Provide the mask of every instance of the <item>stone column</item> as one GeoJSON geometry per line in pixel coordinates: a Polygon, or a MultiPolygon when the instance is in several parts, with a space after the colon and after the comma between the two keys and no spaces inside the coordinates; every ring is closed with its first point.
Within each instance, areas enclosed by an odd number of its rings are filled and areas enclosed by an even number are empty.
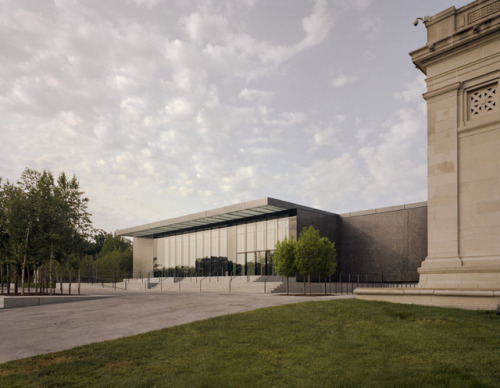
{"type": "Polygon", "coordinates": [[[415,65],[426,74],[427,91],[424,95],[428,109],[428,255],[419,270],[420,276],[419,286],[423,288],[470,290],[500,290],[500,111],[499,107],[500,51],[500,0],[479,0],[457,10],[453,7],[431,17],[425,23],[427,30],[427,45],[410,54],[415,65]]]}

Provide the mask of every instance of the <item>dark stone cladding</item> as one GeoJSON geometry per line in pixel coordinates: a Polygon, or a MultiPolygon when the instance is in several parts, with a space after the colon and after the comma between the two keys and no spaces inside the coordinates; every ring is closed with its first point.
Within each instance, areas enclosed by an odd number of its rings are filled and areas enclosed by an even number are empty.
{"type": "Polygon", "coordinates": [[[351,279],[357,279],[358,274],[364,281],[364,276],[376,276],[377,281],[392,282],[416,282],[420,279],[417,270],[427,255],[427,202],[420,203],[341,215],[340,251],[339,270],[343,273],[351,275],[351,279]]]}

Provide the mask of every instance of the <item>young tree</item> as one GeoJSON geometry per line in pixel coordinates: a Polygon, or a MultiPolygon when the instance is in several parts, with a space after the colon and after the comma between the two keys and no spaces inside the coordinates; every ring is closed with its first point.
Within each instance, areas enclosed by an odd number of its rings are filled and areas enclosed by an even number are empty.
{"type": "Polygon", "coordinates": [[[84,255],[87,246],[86,242],[92,237],[92,225],[90,219],[90,214],[87,209],[89,199],[83,196],[84,192],[80,191],[80,185],[75,175],[69,181],[63,171],[58,178],[55,193],[61,198],[62,210],[65,212],[67,223],[63,225],[60,231],[61,235],[61,247],[62,251],[61,266],[65,260],[70,278],[72,265],[76,261],[69,258],[77,258],[76,262],[78,266],[78,294],[80,294],[80,270],[79,266],[80,260],[84,255]]]}
{"type": "Polygon", "coordinates": [[[7,260],[7,250],[9,237],[8,235],[6,207],[6,195],[4,190],[4,186],[2,184],[2,180],[0,176],[0,284],[1,294],[4,295],[4,266],[7,260]]]}
{"type": "Polygon", "coordinates": [[[18,281],[17,277],[19,268],[21,269],[21,293],[24,294],[24,283],[25,269],[27,264],[29,244],[36,217],[32,203],[32,188],[8,183],[3,186],[5,213],[6,220],[5,224],[8,236],[8,252],[14,268],[14,279],[15,294],[17,294],[18,281]]]}
{"type": "Polygon", "coordinates": [[[300,234],[297,242],[296,251],[296,256],[297,268],[300,273],[307,276],[308,280],[308,289],[310,295],[311,293],[311,286],[310,282],[312,274],[332,274],[335,269],[336,252],[334,243],[330,242],[326,237],[320,237],[319,231],[312,226],[307,227],[309,228],[304,228],[300,234]]]}
{"type": "Polygon", "coordinates": [[[297,273],[296,258],[296,242],[294,238],[290,237],[289,239],[285,238],[285,239],[276,243],[275,250],[273,258],[273,262],[275,270],[278,274],[286,277],[286,290],[287,296],[289,293],[289,277],[293,276],[297,273]]]}
{"type": "Polygon", "coordinates": [[[22,217],[21,223],[25,223],[20,231],[25,231],[24,240],[23,258],[21,266],[21,292],[24,296],[25,280],[25,274],[27,265],[29,244],[37,226],[38,217],[37,200],[38,194],[36,188],[37,181],[40,177],[40,173],[34,170],[29,169],[25,169],[21,176],[21,178],[18,182],[19,194],[17,214],[17,218],[22,217]]]}

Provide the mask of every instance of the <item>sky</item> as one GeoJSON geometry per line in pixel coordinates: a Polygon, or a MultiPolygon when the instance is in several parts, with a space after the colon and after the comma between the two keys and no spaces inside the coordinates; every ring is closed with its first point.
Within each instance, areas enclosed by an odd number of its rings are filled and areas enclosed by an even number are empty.
{"type": "Polygon", "coordinates": [[[425,90],[425,76],[415,68],[408,53],[426,44],[426,27],[412,23],[415,18],[432,15],[454,5],[457,9],[470,1],[430,0],[87,0],[0,0],[0,177],[15,183],[25,168],[75,175],[89,202],[94,227],[111,231],[265,197],[272,197],[336,213],[342,213],[423,201],[427,199],[426,168],[426,107],[421,95],[425,90]]]}

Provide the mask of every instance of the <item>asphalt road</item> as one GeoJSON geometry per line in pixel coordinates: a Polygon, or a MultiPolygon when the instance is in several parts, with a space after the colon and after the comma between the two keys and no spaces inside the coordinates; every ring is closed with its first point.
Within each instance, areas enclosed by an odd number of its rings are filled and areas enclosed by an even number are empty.
{"type": "Polygon", "coordinates": [[[81,293],[111,295],[113,297],[84,301],[0,310],[0,363],[41,354],[54,352],[78,346],[137,334],[222,315],[246,311],[266,307],[313,300],[322,300],[352,298],[352,296],[337,297],[331,296],[320,296],[312,298],[305,296],[288,296],[272,294],[239,294],[152,292],[137,292],[108,290],[96,287],[95,289],[85,289],[81,293]]]}

